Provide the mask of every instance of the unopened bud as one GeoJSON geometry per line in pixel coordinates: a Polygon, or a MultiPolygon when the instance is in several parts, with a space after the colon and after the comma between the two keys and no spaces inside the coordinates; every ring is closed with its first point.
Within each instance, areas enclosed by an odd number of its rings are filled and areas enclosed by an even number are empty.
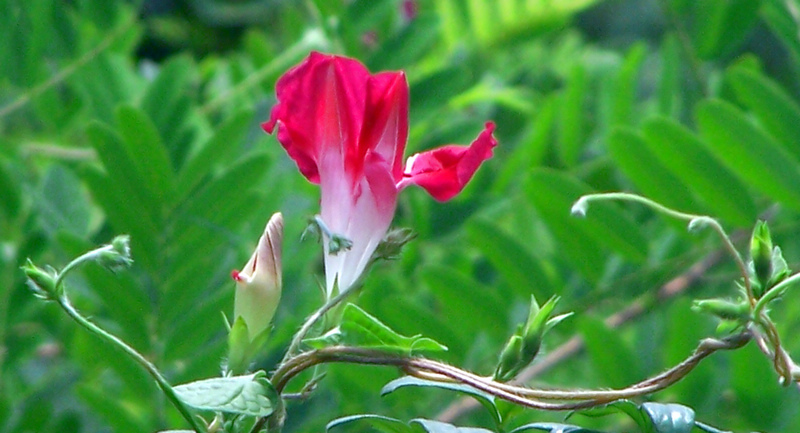
{"type": "Polygon", "coordinates": [[[232,276],[236,283],[236,289],[234,309],[234,323],[240,316],[247,326],[249,337],[252,340],[262,332],[268,328],[276,310],[281,296],[282,280],[281,253],[283,233],[283,219],[281,213],[276,213],[269,220],[253,254],[241,271],[233,271],[232,276]]]}
{"type": "Polygon", "coordinates": [[[28,259],[22,269],[28,280],[28,286],[37,297],[47,300],[56,300],[59,296],[56,285],[57,275],[53,269],[47,270],[42,269],[37,266],[29,259],[28,259]]]}
{"type": "Polygon", "coordinates": [[[760,297],[768,287],[769,281],[772,275],[773,269],[772,263],[773,245],[769,229],[765,221],[758,221],[753,231],[750,244],[750,254],[754,271],[758,285],[758,292],[755,297],[760,297]]]}
{"type": "Polygon", "coordinates": [[[380,243],[373,254],[373,257],[377,259],[393,260],[398,258],[402,249],[405,245],[416,237],[416,235],[410,228],[402,228],[389,231],[380,243]]]}
{"type": "Polygon", "coordinates": [[[707,299],[705,300],[696,300],[693,302],[692,309],[699,312],[703,312],[712,314],[725,320],[741,320],[746,319],[749,315],[749,305],[745,302],[734,302],[722,299],[707,299]]]}
{"type": "Polygon", "coordinates": [[[495,380],[506,381],[511,379],[526,365],[523,361],[522,357],[523,347],[523,340],[520,335],[514,334],[509,340],[500,354],[499,361],[494,374],[495,380]]]}
{"type": "Polygon", "coordinates": [[[101,266],[105,267],[113,272],[118,272],[130,266],[133,262],[130,251],[130,237],[127,235],[119,235],[114,238],[110,244],[111,248],[101,250],[97,257],[97,261],[101,266]]]}

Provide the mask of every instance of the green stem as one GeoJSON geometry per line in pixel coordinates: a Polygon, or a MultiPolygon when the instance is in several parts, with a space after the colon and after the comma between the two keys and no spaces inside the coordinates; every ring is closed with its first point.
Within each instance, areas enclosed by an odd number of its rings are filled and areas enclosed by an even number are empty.
{"type": "Polygon", "coordinates": [[[205,431],[198,423],[194,416],[179,398],[171,386],[154,365],[132,347],[114,335],[109,333],[96,325],[84,317],[74,308],[65,295],[57,299],[58,303],[70,317],[87,330],[97,336],[109,343],[121,349],[138,363],[151,375],[168,399],[178,410],[184,418],[196,432],[200,433],[205,431]]]}
{"type": "MultiPolygon", "coordinates": [[[[281,363],[283,364],[293,357],[308,334],[313,326],[330,310],[342,302],[345,298],[351,294],[354,290],[346,290],[341,292],[329,300],[309,317],[295,335],[281,363]]],[[[355,283],[352,287],[351,288],[355,287],[355,283]]]]}
{"type": "Polygon", "coordinates": [[[790,285],[800,281],[800,273],[797,273],[775,285],[760,298],[755,305],[753,311],[753,317],[758,318],[766,306],[776,298],[782,295],[790,285]]]}
{"type": "Polygon", "coordinates": [[[686,213],[674,210],[650,199],[635,194],[619,192],[615,193],[598,193],[585,195],[579,198],[571,208],[574,215],[585,216],[590,201],[618,200],[640,203],[668,216],[688,222],[689,231],[704,226],[711,226],[721,239],[726,249],[734,260],[742,276],[750,305],[754,307],[756,302],[746,265],[742,257],[720,223],[715,219],[708,216],[686,213]]]}

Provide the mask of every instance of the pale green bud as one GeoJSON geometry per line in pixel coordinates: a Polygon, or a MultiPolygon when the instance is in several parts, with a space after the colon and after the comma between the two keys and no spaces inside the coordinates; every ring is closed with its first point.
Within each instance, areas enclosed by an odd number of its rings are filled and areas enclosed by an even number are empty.
{"type": "Polygon", "coordinates": [[[233,322],[240,316],[247,326],[249,338],[252,342],[260,333],[268,328],[277,308],[281,296],[282,280],[282,257],[283,219],[281,213],[276,213],[269,220],[253,254],[241,271],[233,271],[232,276],[236,282],[236,287],[233,322]]]}
{"type": "Polygon", "coordinates": [[[37,266],[29,259],[28,259],[22,269],[28,280],[28,285],[35,295],[41,299],[50,300],[56,300],[60,295],[57,290],[56,282],[57,280],[57,274],[53,269],[46,270],[42,269],[37,266]]]}
{"type": "Polygon", "coordinates": [[[758,221],[755,226],[752,235],[750,245],[750,254],[757,283],[756,291],[757,289],[756,297],[760,297],[768,287],[769,281],[772,275],[773,269],[772,257],[773,253],[773,245],[769,229],[765,221],[758,221]]]}

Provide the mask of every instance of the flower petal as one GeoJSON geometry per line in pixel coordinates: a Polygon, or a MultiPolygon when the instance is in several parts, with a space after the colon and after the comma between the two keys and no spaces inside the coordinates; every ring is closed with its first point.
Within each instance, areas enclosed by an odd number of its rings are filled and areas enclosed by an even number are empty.
{"type": "Polygon", "coordinates": [[[361,129],[365,106],[366,83],[370,75],[366,68],[356,60],[313,52],[306,60],[283,75],[276,84],[276,90],[278,102],[273,108],[269,120],[261,125],[270,134],[277,128],[277,138],[289,155],[297,164],[302,174],[312,183],[320,183],[319,167],[325,153],[331,153],[343,166],[346,160],[352,160],[361,129]]]}
{"type": "Polygon", "coordinates": [[[378,154],[388,163],[395,182],[401,180],[403,171],[402,160],[408,134],[408,113],[409,103],[408,86],[404,72],[384,72],[371,77],[367,84],[365,114],[357,157],[357,161],[366,161],[368,152],[372,151],[378,154]]]}
{"type": "Polygon", "coordinates": [[[483,132],[468,146],[448,145],[414,155],[408,159],[402,181],[398,184],[398,188],[403,188],[410,184],[416,184],[423,188],[438,201],[446,201],[458,194],[470,180],[482,162],[492,157],[492,150],[498,143],[493,136],[494,126],[493,122],[487,122],[483,132]]]}

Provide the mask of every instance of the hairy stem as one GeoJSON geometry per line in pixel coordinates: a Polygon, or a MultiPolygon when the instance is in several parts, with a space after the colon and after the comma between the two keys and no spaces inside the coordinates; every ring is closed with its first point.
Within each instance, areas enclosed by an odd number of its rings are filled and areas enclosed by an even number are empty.
{"type": "Polygon", "coordinates": [[[601,193],[584,195],[573,205],[572,212],[581,216],[585,215],[590,201],[619,200],[639,203],[668,216],[689,222],[689,230],[704,226],[710,226],[719,236],[725,248],[733,258],[742,277],[750,306],[755,308],[756,302],[746,264],[727,233],[717,220],[708,216],[686,213],[674,210],[650,199],[635,194],[618,192],[614,193],[601,193]]]}
{"type": "Polygon", "coordinates": [[[196,432],[200,433],[206,431],[200,425],[194,416],[179,398],[171,386],[155,366],[142,355],[126,343],[114,335],[109,333],[96,325],[84,317],[74,308],[65,295],[57,299],[58,303],[69,316],[85,329],[109,343],[121,349],[138,363],[151,375],[167,398],[176,408],[183,417],[196,432]]]}

